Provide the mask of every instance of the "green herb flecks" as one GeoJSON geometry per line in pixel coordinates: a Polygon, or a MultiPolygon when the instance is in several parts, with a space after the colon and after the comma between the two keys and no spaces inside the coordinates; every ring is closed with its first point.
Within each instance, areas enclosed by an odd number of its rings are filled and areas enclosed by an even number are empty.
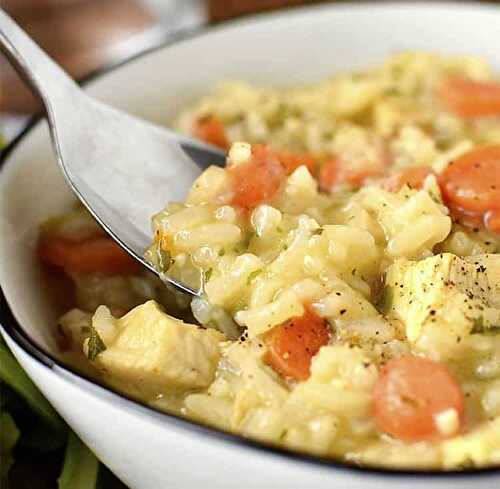
{"type": "Polygon", "coordinates": [[[204,283],[207,283],[210,279],[213,273],[213,269],[211,268],[210,268],[204,272],[204,283]]]}
{"type": "Polygon", "coordinates": [[[392,288],[386,285],[383,289],[379,302],[377,303],[377,307],[380,312],[384,314],[388,314],[391,310],[393,306],[393,297],[394,293],[392,288]]]}
{"type": "Polygon", "coordinates": [[[259,275],[260,275],[261,271],[262,270],[257,270],[255,271],[250,273],[248,277],[247,278],[247,285],[250,285],[255,278],[259,275]]]}
{"type": "Polygon", "coordinates": [[[244,241],[243,242],[243,250],[249,249],[248,248],[253,238],[258,238],[259,236],[254,232],[248,232],[245,237],[244,241]]]}
{"type": "Polygon", "coordinates": [[[88,351],[87,356],[90,361],[95,361],[99,354],[106,350],[106,347],[103,341],[98,332],[94,326],[90,326],[90,332],[88,340],[88,351]]]}
{"type": "Polygon", "coordinates": [[[493,325],[489,326],[485,324],[483,315],[479,317],[474,319],[474,324],[469,334],[474,334],[493,335],[500,334],[500,326],[493,325]]]}
{"type": "Polygon", "coordinates": [[[166,250],[165,250],[159,246],[157,250],[158,264],[161,272],[165,272],[169,269],[172,264],[171,254],[166,250]]]}

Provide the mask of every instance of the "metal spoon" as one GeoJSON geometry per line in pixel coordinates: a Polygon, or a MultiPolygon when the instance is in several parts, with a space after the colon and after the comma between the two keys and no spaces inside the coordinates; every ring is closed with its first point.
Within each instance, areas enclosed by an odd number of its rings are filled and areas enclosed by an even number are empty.
{"type": "MultiPolygon", "coordinates": [[[[151,216],[163,208],[167,201],[183,200],[194,179],[210,164],[224,164],[225,155],[218,149],[131,116],[91,98],[0,8],[0,47],[20,74],[41,98],[46,111],[54,150],[65,178],[76,195],[114,240],[149,270],[160,275],[142,256],[152,239],[150,223],[151,216]]],[[[192,295],[199,295],[200,292],[161,273],[163,280],[192,295]]]]}

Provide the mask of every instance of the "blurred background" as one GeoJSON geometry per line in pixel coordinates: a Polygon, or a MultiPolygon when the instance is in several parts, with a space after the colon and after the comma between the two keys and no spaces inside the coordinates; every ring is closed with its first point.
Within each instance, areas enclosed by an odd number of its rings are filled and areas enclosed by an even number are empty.
{"type": "MultiPolygon", "coordinates": [[[[0,5],[16,19],[38,42],[47,51],[77,79],[82,79],[100,67],[114,64],[156,44],[175,34],[208,24],[223,22],[229,19],[254,13],[307,4],[326,3],[320,0],[0,0],[0,5]]],[[[1,120],[0,131],[6,140],[11,140],[26,122],[26,116],[39,110],[38,103],[0,54],[0,114],[1,120]]]]}
{"type": "MultiPolygon", "coordinates": [[[[104,66],[110,66],[182,33],[244,15],[306,4],[326,3],[320,0],[0,0],[0,5],[58,62],[78,81],[104,66]]],[[[103,489],[124,488],[65,425],[20,368],[0,338],[0,488],[5,489],[103,489]]],[[[33,114],[40,110],[39,104],[0,53],[0,149],[19,133],[33,114]]]]}

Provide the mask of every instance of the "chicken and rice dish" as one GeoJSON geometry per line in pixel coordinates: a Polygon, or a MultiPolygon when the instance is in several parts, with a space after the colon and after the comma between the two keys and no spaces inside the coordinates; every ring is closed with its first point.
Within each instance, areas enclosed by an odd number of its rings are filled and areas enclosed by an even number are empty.
{"type": "Polygon", "coordinates": [[[173,127],[227,150],[227,166],[207,168],[193,184],[184,202],[171,202],[152,218],[152,243],[145,256],[159,271],[203,292],[193,299],[169,288],[135,263],[79,207],[42,225],[38,253],[45,266],[74,292],[57,326],[62,350],[104,383],[152,406],[236,434],[294,450],[368,466],[446,470],[500,465],[500,84],[485,61],[470,57],[445,57],[427,53],[401,53],[364,72],[342,74],[301,87],[257,87],[242,81],[225,81],[180,114],[173,127]]]}

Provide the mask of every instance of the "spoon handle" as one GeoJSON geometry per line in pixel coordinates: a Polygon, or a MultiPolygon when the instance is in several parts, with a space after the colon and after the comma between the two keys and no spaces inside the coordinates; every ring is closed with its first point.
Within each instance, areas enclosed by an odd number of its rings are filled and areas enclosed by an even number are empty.
{"type": "Polygon", "coordinates": [[[11,62],[18,73],[42,100],[49,115],[52,107],[55,102],[64,98],[67,91],[74,91],[77,86],[75,82],[28,36],[4,10],[0,9],[0,49],[11,62]]]}

